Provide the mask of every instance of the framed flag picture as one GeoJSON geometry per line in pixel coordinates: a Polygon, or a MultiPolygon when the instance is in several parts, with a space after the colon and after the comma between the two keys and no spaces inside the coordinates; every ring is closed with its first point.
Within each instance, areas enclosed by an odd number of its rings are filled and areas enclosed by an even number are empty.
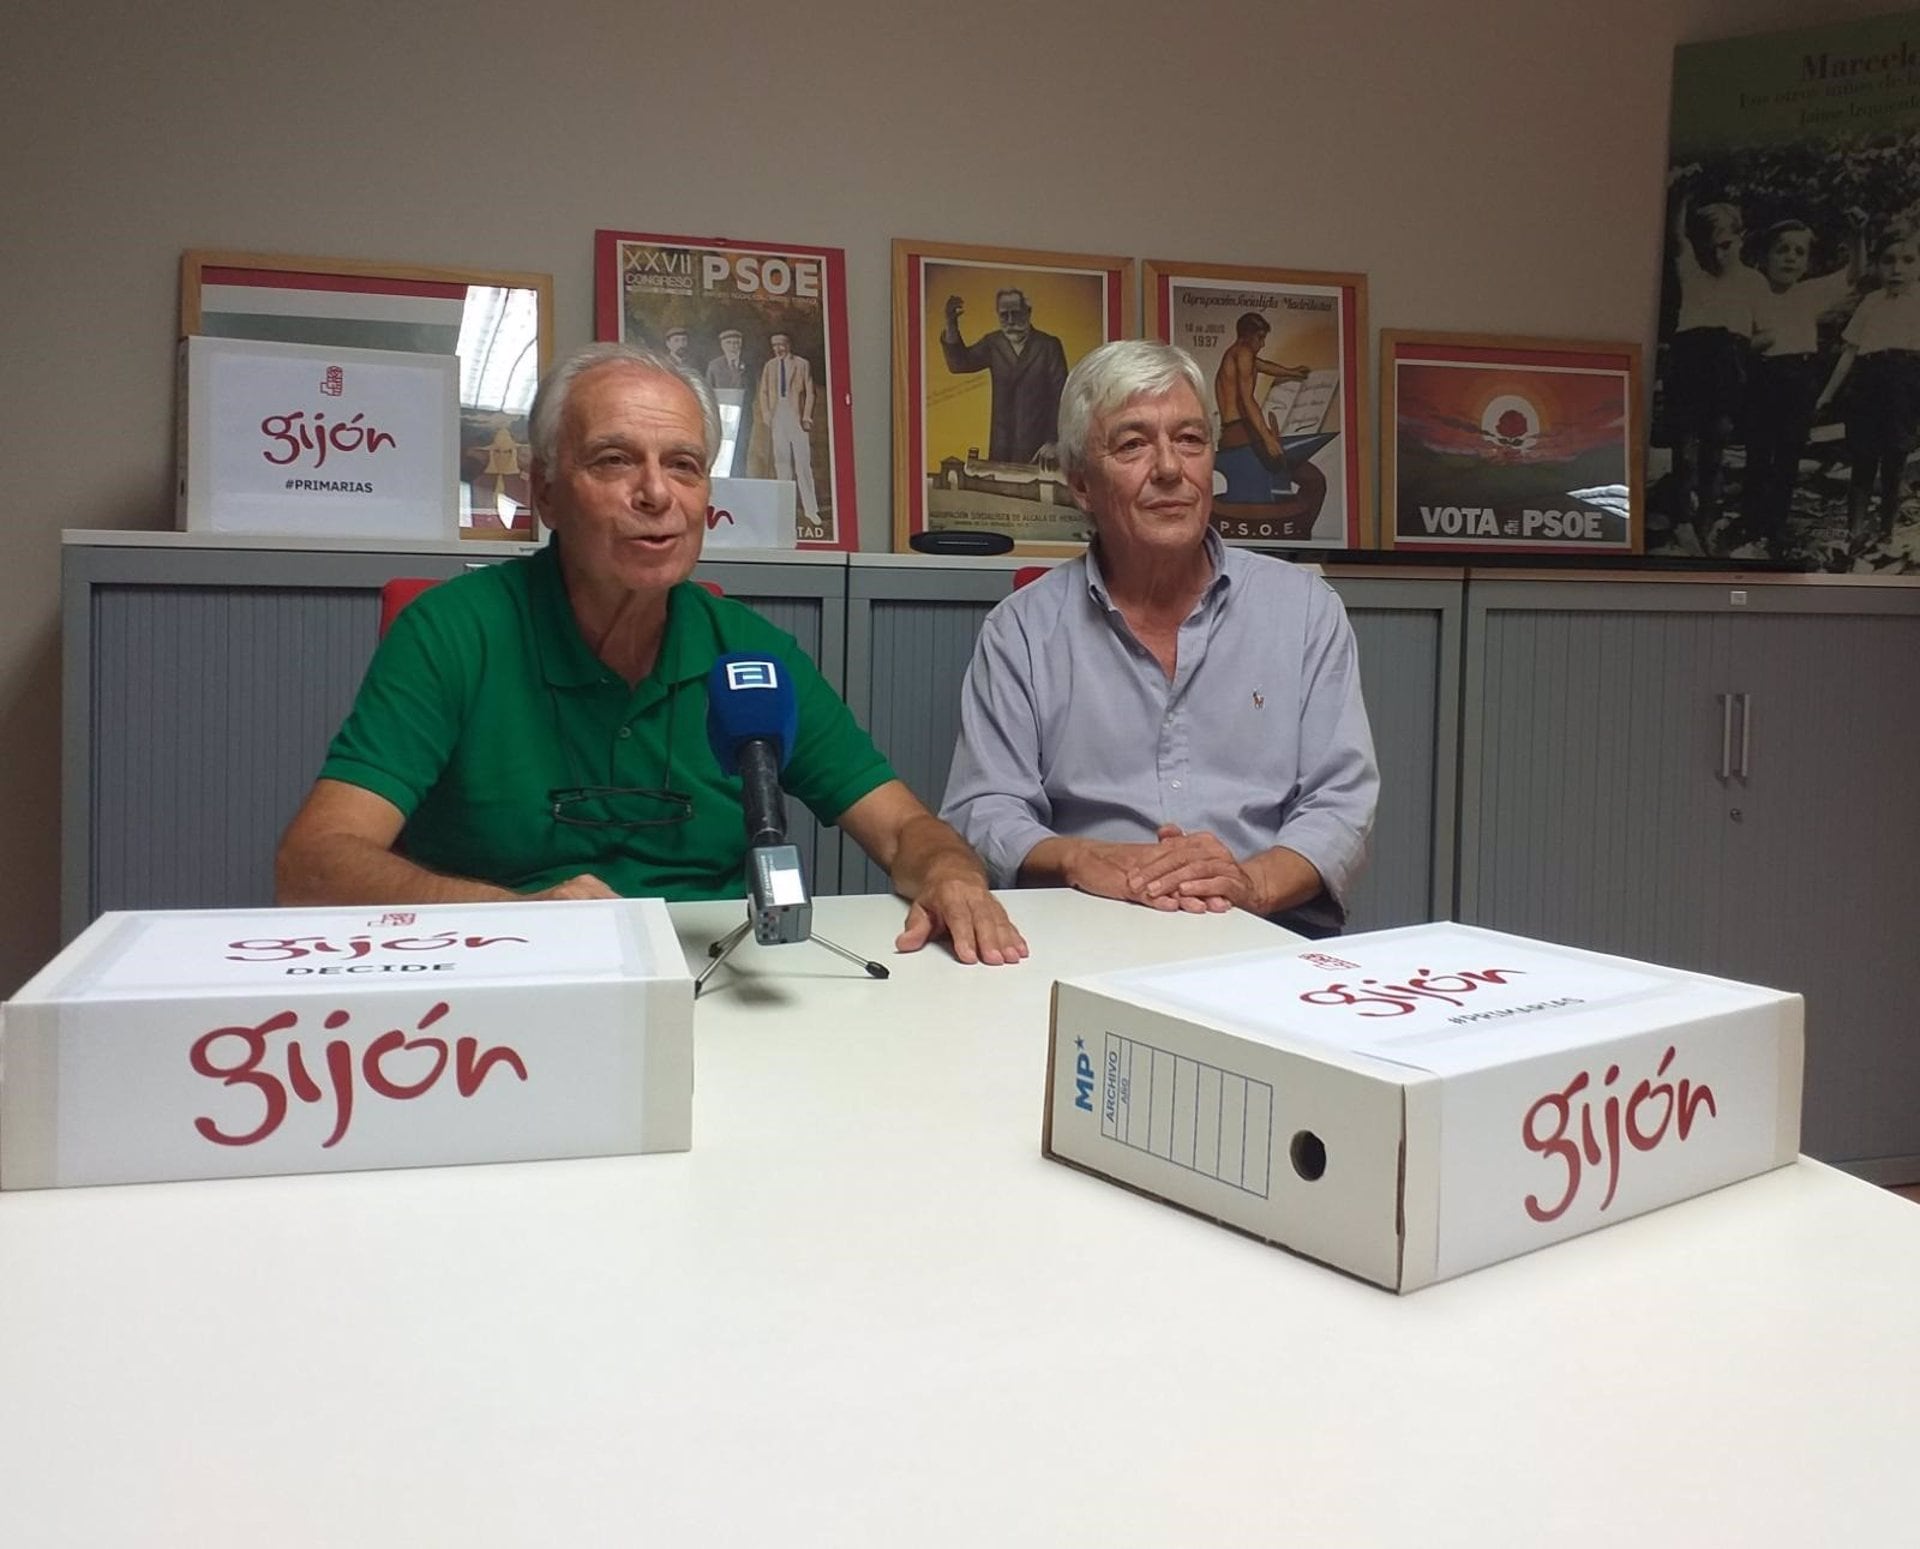
{"type": "Polygon", "coordinates": [[[858,543],[844,251],[833,248],[604,230],[595,233],[596,337],[647,346],[702,375],[714,392],[721,416],[722,444],[711,468],[716,517],[724,507],[784,500],[792,514],[792,547],[821,550],[857,550],[858,543]]]}
{"type": "Polygon", "coordinates": [[[461,539],[530,543],[538,538],[530,485],[531,452],[527,420],[539,379],[550,360],[552,335],[552,281],[550,275],[191,249],[182,256],[181,335],[458,357],[458,529],[461,539]]]}
{"type": "Polygon", "coordinates": [[[1383,548],[1634,555],[1643,547],[1643,465],[1640,435],[1641,354],[1638,345],[1386,330],[1381,339],[1381,538],[1383,548]]]}

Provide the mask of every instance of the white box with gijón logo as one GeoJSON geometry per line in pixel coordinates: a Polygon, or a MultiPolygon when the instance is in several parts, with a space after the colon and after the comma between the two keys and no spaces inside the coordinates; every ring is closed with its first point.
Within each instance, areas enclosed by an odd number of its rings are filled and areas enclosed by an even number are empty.
{"type": "Polygon", "coordinates": [[[450,539],[459,537],[459,363],[457,357],[192,335],[180,343],[176,523],[183,530],[308,537],[450,539]]]}
{"type": "Polygon", "coordinates": [[[558,1158],[688,1149],[691,1143],[693,984],[665,907],[659,900],[104,914],[0,1009],[0,1189],[558,1158]]]}
{"type": "Polygon", "coordinates": [[[1398,1291],[1409,1291],[1785,1164],[1798,1153],[1804,1010],[1799,996],[1445,922],[1290,947],[1061,981],[1055,986],[1043,1144],[1045,1154],[1398,1291]]]}

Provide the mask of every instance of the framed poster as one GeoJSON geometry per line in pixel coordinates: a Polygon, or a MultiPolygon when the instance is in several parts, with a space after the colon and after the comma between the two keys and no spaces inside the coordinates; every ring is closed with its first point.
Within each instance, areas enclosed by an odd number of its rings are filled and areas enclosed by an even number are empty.
{"type": "Polygon", "coordinates": [[[934,531],[1005,533],[1021,554],[1069,553],[1087,541],[1089,530],[1060,473],[1057,445],[1059,395],[1068,370],[1093,348],[1133,332],[1133,265],[1130,259],[897,240],[893,243],[894,503],[896,548],[906,549],[915,534],[934,531]]]}
{"type": "Polygon", "coordinates": [[[1149,260],[1144,265],[1149,333],[1192,354],[1214,384],[1216,455],[1213,524],[1226,541],[1333,549],[1366,548],[1373,543],[1364,416],[1367,325],[1365,276],[1149,260]]]}
{"type": "Polygon", "coordinates": [[[1639,346],[1626,343],[1601,343],[1387,330],[1381,339],[1382,546],[1396,548],[1637,554],[1643,543],[1639,346]]]}
{"type": "Polygon", "coordinates": [[[552,283],[550,275],[192,249],[182,256],[181,337],[209,336],[459,357],[459,532],[462,539],[531,542],[538,537],[531,502],[527,417],[538,382],[551,357],[552,283]]]}
{"type": "Polygon", "coordinates": [[[842,249],[600,230],[595,236],[596,338],[644,344],[700,371],[714,389],[722,415],[723,444],[710,472],[716,479],[789,481],[798,495],[796,537],[799,548],[852,550],[858,548],[844,253],[842,249]]]}
{"type": "Polygon", "coordinates": [[[1840,573],[1920,576],[1920,510],[1913,460],[1920,446],[1920,325],[1912,321],[1920,259],[1920,75],[1920,11],[1677,47],[1674,61],[1660,316],[1649,432],[1649,553],[1840,573]]]}

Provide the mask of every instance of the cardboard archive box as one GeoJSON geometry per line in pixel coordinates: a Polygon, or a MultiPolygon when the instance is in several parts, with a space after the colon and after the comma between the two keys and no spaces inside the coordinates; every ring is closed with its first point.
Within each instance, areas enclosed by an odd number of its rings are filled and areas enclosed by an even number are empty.
{"type": "Polygon", "coordinates": [[[364,908],[106,913],[0,1008],[0,1189],[553,1158],[687,1149],[691,1146],[692,982],[664,904],[656,899],[364,908]]]}
{"type": "Polygon", "coordinates": [[[1798,1149],[1803,1037],[1799,996],[1455,924],[1442,923],[1063,981],[1055,985],[1043,1137],[1045,1154],[1404,1293],[1793,1161],[1798,1149]]]}

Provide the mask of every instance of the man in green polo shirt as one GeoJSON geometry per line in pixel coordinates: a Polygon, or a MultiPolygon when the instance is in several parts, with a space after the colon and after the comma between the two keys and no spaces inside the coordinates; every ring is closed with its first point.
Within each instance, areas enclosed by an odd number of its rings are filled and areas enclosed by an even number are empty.
{"type": "Polygon", "coordinates": [[[290,904],[389,903],[640,896],[692,899],[743,895],[746,836],[737,780],[722,773],[706,741],[707,675],[716,657],[733,651],[773,655],[786,665],[796,689],[799,731],[782,783],[825,823],[838,823],[883,867],[911,906],[896,948],[910,951],[945,932],[962,962],[1013,963],[1027,954],[972,851],[911,794],[792,638],[738,603],[715,597],[687,581],[700,553],[720,420],[710,390],[696,373],[634,346],[603,344],[577,350],[547,376],[531,413],[533,497],[554,538],[538,555],[473,572],[426,592],[393,621],[311,793],[282,840],[276,866],[279,901],[290,904]]]}

